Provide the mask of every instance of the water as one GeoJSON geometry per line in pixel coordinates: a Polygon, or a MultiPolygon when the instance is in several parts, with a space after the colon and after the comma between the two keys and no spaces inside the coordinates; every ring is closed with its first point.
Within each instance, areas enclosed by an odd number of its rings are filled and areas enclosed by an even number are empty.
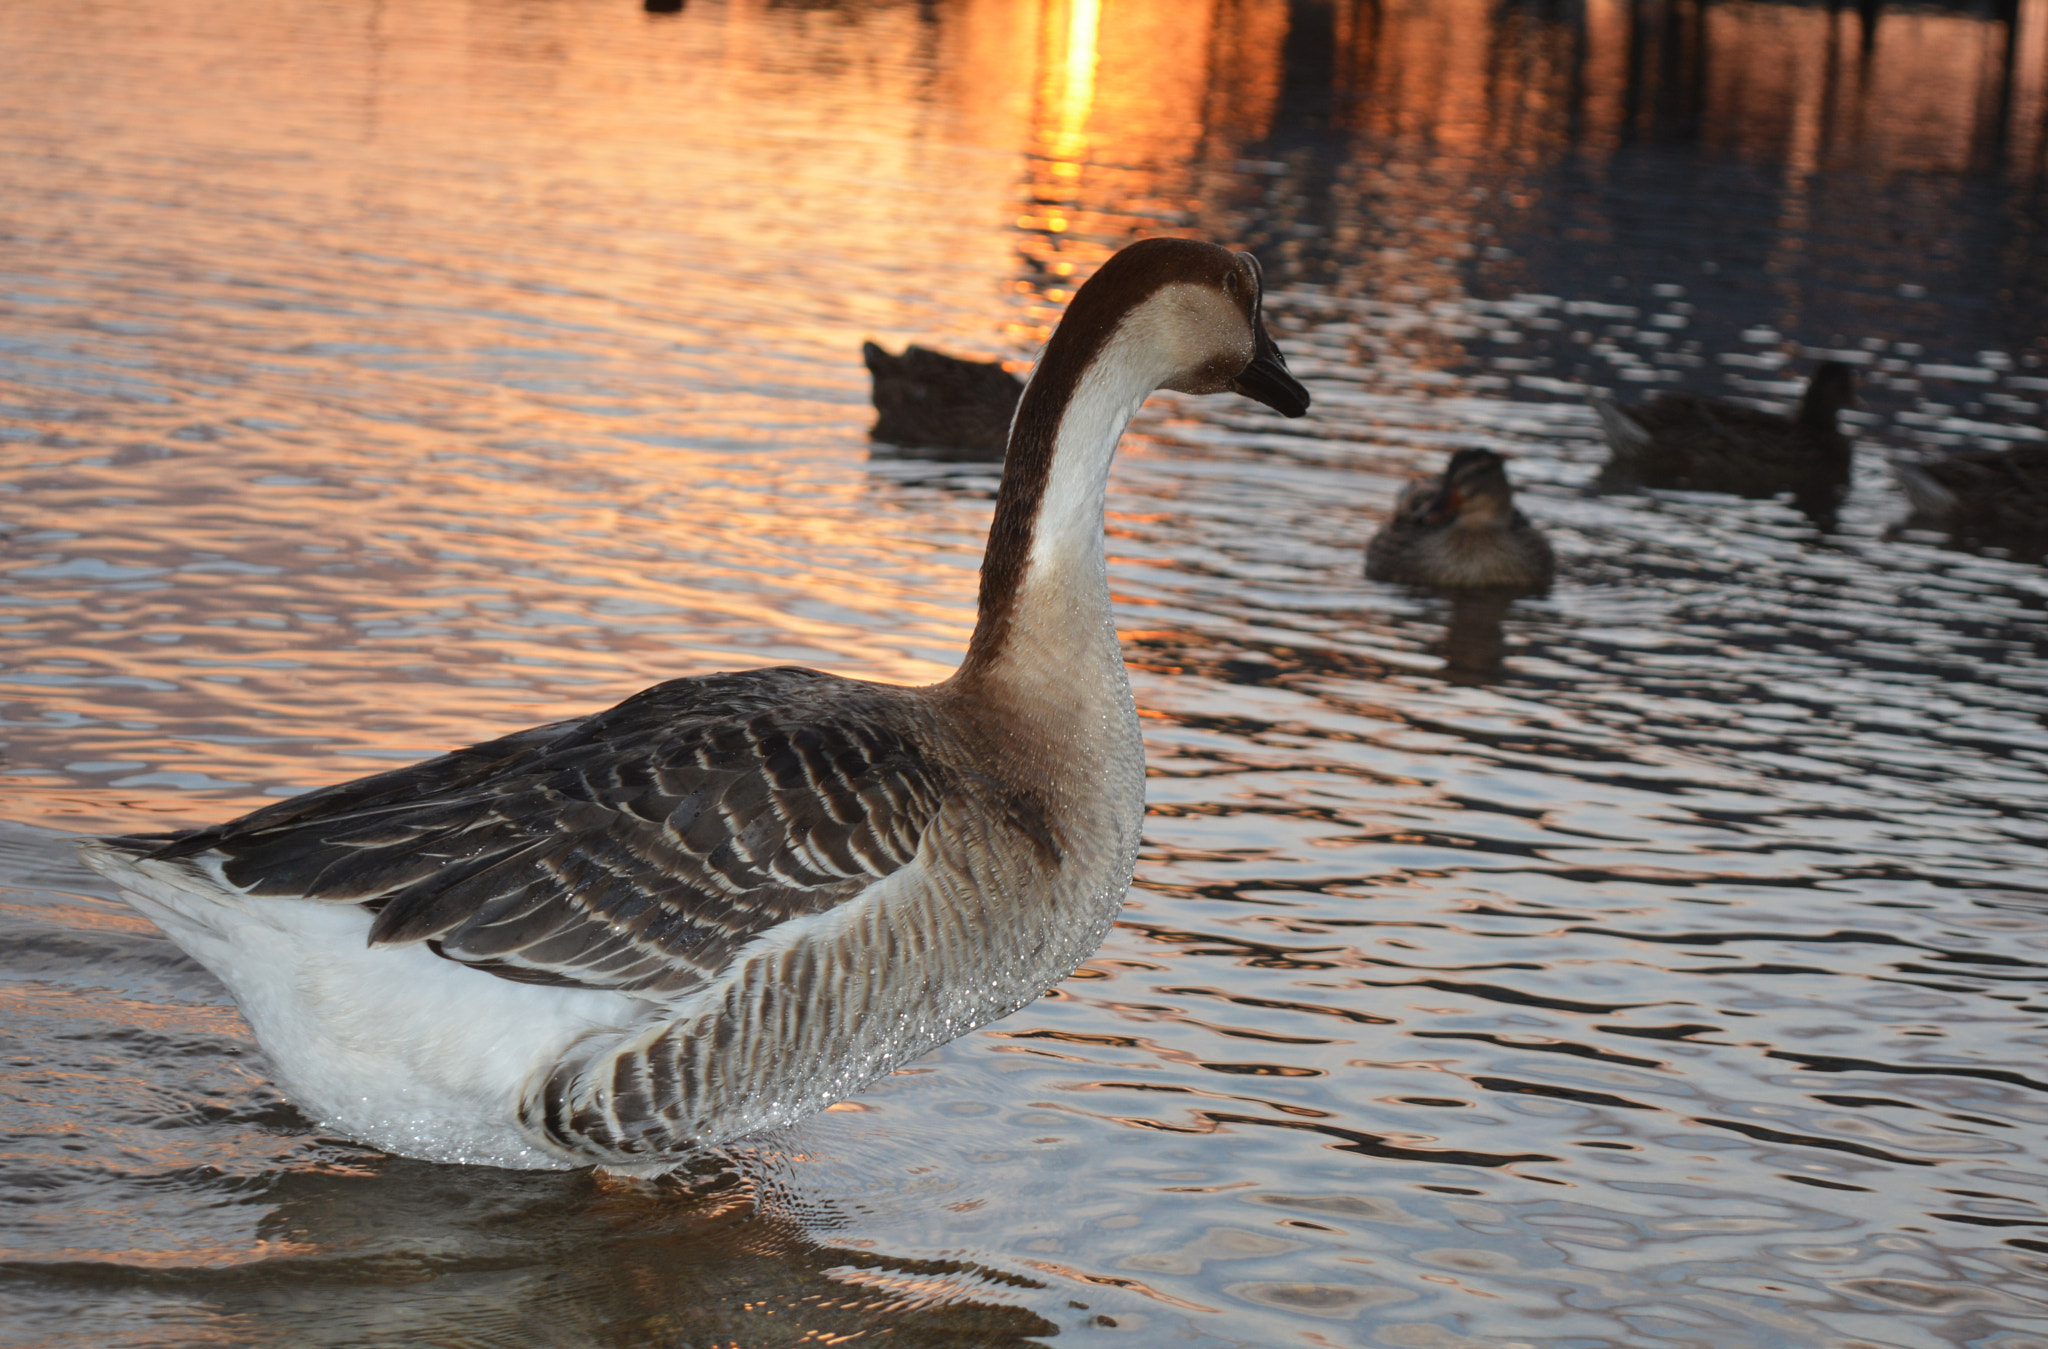
{"type": "Polygon", "coordinates": [[[2048,572],[1909,531],[1883,455],[2042,439],[2048,5],[1999,10],[1221,3],[717,4],[656,18],[623,4],[15,3],[0,8],[0,987],[1,1340],[46,1345],[1017,1345],[2031,1346],[2048,1342],[2048,572]],[[964,645],[993,474],[868,455],[863,337],[1026,360],[1077,277],[1135,232],[1168,228],[1257,248],[1283,343],[1318,399],[1304,424],[1234,401],[1161,398],[1127,440],[1111,490],[1111,572],[1152,767],[1146,845],[1125,917],[1098,955],[1052,995],[815,1119],[658,1183],[397,1162],[326,1137],[282,1100],[220,989],[70,860],[72,832],[203,824],[311,786],[609,703],[663,677],[788,660],[893,681],[941,677],[964,645]],[[1858,476],[1839,531],[1823,536],[1784,503],[1585,493],[1602,459],[1580,389],[1688,387],[1783,403],[1817,355],[1845,351],[1864,373],[1858,476]],[[1362,581],[1361,545],[1405,478],[1465,443],[1501,449],[1563,567],[1547,599],[1458,604],[1362,581]]]}

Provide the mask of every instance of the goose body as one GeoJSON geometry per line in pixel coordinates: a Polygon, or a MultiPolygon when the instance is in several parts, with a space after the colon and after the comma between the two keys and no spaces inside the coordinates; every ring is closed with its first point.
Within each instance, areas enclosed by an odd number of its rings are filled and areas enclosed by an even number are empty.
{"type": "Polygon", "coordinates": [[[1890,466],[1913,506],[1914,521],[1945,530],[1964,545],[2000,545],[2038,561],[2048,549],[2048,447],[2031,446],[2004,450],[1971,450],[1920,461],[1893,459],[1890,466]]]}
{"type": "Polygon", "coordinates": [[[1456,589],[1546,589],[1555,575],[1555,555],[1544,534],[1515,507],[1503,460],[1491,451],[1471,447],[1454,453],[1442,474],[1413,481],[1405,488],[1388,520],[1367,544],[1366,573],[1371,580],[1456,589]]]}
{"type": "Polygon", "coordinates": [[[878,415],[870,438],[918,452],[921,457],[958,461],[1003,461],[1011,421],[1024,384],[997,363],[966,360],[912,344],[896,357],[871,341],[863,343],[863,358],[872,378],[872,399],[878,415]]]}
{"type": "Polygon", "coordinates": [[[671,680],[590,717],[531,729],[397,770],[297,797],[226,824],[177,837],[89,840],[82,855],[231,990],[289,1096],[342,1134],[404,1156],[515,1167],[669,1167],[690,1150],[803,1117],[952,1038],[1018,1008],[1073,971],[1108,930],[1131,878],[1143,812],[1143,751],[1110,607],[1102,533],[1108,466],[1125,424],[1152,390],[1239,391],[1295,416],[1308,404],[1263,328],[1257,267],[1248,256],[1188,240],[1146,240],[1115,255],[1077,294],[1039,362],[1019,411],[983,568],[978,623],[960,670],[939,685],[908,689],[786,667],[671,680]]]}
{"type": "Polygon", "coordinates": [[[1790,491],[1797,506],[1815,518],[1830,520],[1849,486],[1852,446],[1838,427],[1838,413],[1854,401],[1854,376],[1849,366],[1829,360],[1817,366],[1796,412],[1789,417],[1688,393],[1668,393],[1637,407],[1623,408],[1602,392],[1590,399],[1612,453],[1600,479],[1603,487],[1618,489],[1638,487],[1677,488],[1763,498],[1790,491]]]}

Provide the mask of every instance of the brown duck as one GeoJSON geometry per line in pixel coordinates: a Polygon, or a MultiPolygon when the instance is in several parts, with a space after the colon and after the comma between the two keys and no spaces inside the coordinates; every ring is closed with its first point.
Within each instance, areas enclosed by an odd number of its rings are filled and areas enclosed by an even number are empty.
{"type": "Polygon", "coordinates": [[[1517,509],[1501,456],[1483,448],[1457,450],[1441,475],[1415,480],[1404,490],[1388,520],[1367,545],[1366,575],[1371,580],[1459,589],[1546,589],[1555,573],[1554,552],[1542,532],[1517,509]]]}

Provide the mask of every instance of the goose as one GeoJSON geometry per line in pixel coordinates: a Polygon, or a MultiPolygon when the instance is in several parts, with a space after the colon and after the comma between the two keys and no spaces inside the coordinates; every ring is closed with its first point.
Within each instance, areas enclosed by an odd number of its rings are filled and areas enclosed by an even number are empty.
{"type": "Polygon", "coordinates": [[[1893,458],[1889,465],[1913,506],[1913,521],[1945,530],[1958,542],[1972,546],[2003,546],[2037,561],[2048,548],[2048,447],[2032,446],[2000,450],[1968,450],[1920,462],[1893,458]]]}
{"type": "Polygon", "coordinates": [[[1260,270],[1251,256],[1197,240],[1149,239],[1115,253],[1078,292],[1037,362],[1015,421],[981,574],[977,622],[958,671],[932,687],[889,686],[792,667],[716,673],[661,683],[597,714],[520,731],[416,764],[283,801],[228,823],[179,835],[82,840],[83,859],[229,988],[287,1096],[332,1131],[393,1154],[513,1168],[669,1170],[696,1150],[800,1119],[950,1040],[1030,1003],[1094,952],[1131,882],[1144,805],[1143,747],[1113,618],[1103,544],[1107,472],[1124,427],[1152,391],[1238,392],[1295,418],[1310,404],[1262,323],[1260,270]]]}
{"type": "Polygon", "coordinates": [[[1367,544],[1366,576],[1377,581],[1458,589],[1545,589],[1556,572],[1554,553],[1543,533],[1515,506],[1503,459],[1487,449],[1468,448],[1455,451],[1441,474],[1415,480],[1405,488],[1388,520],[1367,544]]]}
{"type": "Polygon", "coordinates": [[[1668,393],[1635,408],[1621,408],[1603,390],[1589,397],[1612,453],[1599,481],[1603,488],[1680,488],[1762,498],[1790,491],[1797,507],[1827,526],[1849,485],[1852,456],[1851,442],[1838,430],[1838,413],[1855,401],[1853,370],[1842,362],[1824,361],[1816,367],[1796,411],[1790,418],[1685,392],[1668,393]]]}
{"type": "Polygon", "coordinates": [[[1006,450],[1011,421],[1024,384],[997,362],[980,362],[952,356],[913,344],[897,357],[871,341],[863,343],[863,357],[872,379],[872,399],[878,414],[870,438],[920,453],[920,457],[946,460],[1001,462],[1006,450]]]}

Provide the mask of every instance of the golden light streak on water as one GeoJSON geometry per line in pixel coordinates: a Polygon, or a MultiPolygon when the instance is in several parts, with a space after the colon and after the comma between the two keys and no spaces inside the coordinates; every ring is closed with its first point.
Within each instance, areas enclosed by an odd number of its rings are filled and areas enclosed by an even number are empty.
{"type": "Polygon", "coordinates": [[[1055,106],[1056,128],[1048,150],[1062,176],[1077,176],[1080,158],[1088,147],[1088,122],[1094,103],[1098,55],[1097,46],[1101,14],[1101,0],[1063,0],[1066,9],[1055,106]]]}

